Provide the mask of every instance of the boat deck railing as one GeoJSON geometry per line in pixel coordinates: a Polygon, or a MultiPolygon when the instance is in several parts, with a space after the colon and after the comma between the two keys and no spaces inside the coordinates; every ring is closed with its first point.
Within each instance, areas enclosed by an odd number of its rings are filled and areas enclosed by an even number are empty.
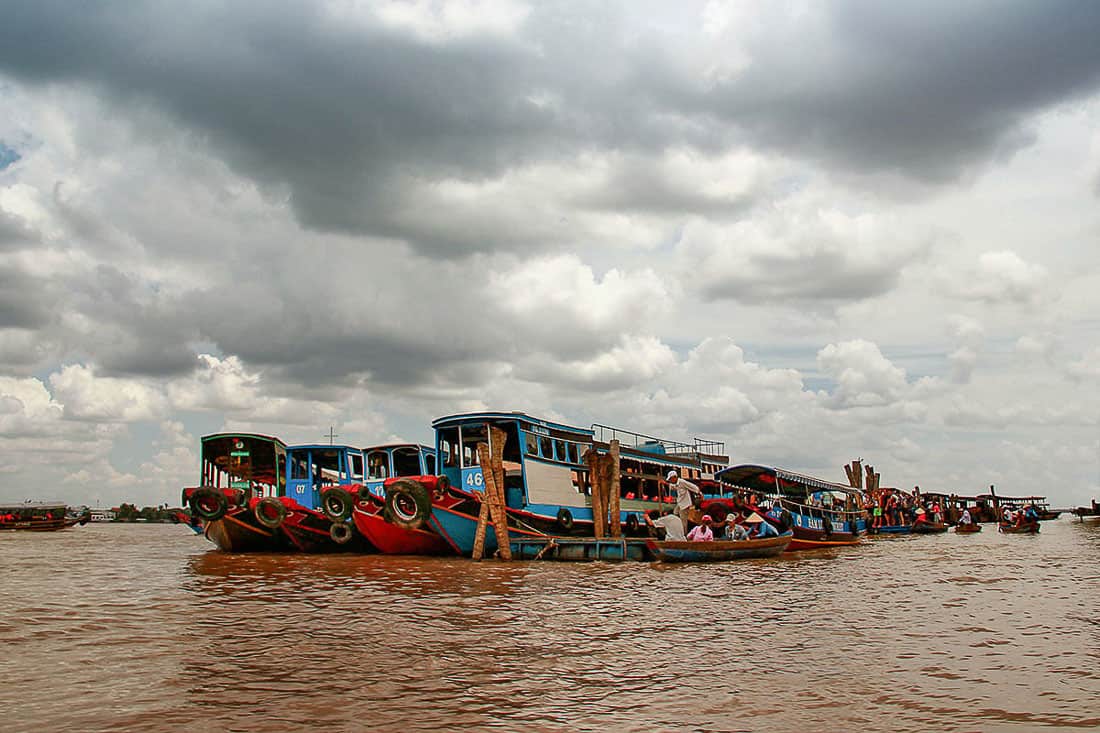
{"type": "Polygon", "coordinates": [[[840,518],[847,521],[854,521],[861,518],[865,518],[866,514],[863,510],[840,510],[804,504],[785,497],[780,500],[786,508],[797,510],[799,513],[811,516],[827,516],[840,518]]]}
{"type": "Polygon", "coordinates": [[[633,431],[600,424],[592,424],[595,442],[607,443],[613,440],[618,440],[623,447],[642,449],[648,446],[659,445],[667,455],[685,456],[704,455],[724,455],[724,442],[693,438],[691,443],[670,440],[644,434],[633,431]]]}

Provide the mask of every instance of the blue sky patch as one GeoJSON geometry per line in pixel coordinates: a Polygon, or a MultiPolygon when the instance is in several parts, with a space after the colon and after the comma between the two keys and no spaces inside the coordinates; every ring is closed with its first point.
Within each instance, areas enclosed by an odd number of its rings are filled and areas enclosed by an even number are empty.
{"type": "Polygon", "coordinates": [[[0,170],[3,170],[15,162],[21,157],[15,150],[0,142],[0,170]]]}

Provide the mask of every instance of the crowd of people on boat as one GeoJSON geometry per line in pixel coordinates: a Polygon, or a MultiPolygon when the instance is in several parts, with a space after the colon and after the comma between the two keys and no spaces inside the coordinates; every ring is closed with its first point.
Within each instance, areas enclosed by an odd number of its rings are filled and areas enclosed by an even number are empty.
{"type": "Polygon", "coordinates": [[[703,513],[698,516],[703,496],[702,490],[695,483],[679,477],[678,472],[672,469],[667,475],[665,482],[676,495],[674,511],[663,513],[656,509],[650,510],[645,516],[646,525],[656,534],[670,541],[737,541],[775,537],[790,529],[792,521],[790,513],[783,509],[779,501],[775,501],[771,509],[764,512],[758,508],[759,497],[755,495],[736,496],[723,506],[727,511],[724,521],[717,521],[709,514],[703,513]]]}

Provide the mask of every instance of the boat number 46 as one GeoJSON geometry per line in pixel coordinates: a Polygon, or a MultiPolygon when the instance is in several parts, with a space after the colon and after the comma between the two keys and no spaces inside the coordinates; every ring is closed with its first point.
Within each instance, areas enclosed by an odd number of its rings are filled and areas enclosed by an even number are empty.
{"type": "Polygon", "coordinates": [[[465,485],[472,487],[476,486],[480,488],[483,484],[483,475],[479,470],[468,474],[465,481],[465,485]]]}

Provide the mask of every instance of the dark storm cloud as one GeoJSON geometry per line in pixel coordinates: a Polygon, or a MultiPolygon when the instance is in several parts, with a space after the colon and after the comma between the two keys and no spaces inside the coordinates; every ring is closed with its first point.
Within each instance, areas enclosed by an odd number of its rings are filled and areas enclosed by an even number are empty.
{"type": "Polygon", "coordinates": [[[1031,143],[1030,133],[1022,125],[1030,114],[1047,106],[1096,91],[1100,77],[1100,4],[1077,0],[1041,2],[951,2],[889,3],[852,0],[832,4],[827,18],[808,35],[786,35],[792,28],[768,30],[751,44],[753,63],[747,72],[696,103],[747,130],[754,140],[786,152],[801,152],[861,171],[887,171],[934,181],[950,180],[971,166],[1031,143]]]}
{"type": "MultiPolygon", "coordinates": [[[[474,251],[547,245],[556,232],[476,226],[477,208],[457,218],[431,195],[440,180],[485,181],[528,163],[569,160],[591,151],[626,150],[643,158],[680,145],[710,153],[745,143],[824,161],[842,171],[890,172],[927,181],[945,181],[1029,141],[1026,120],[1033,112],[1096,89],[1100,66],[1100,4],[1052,0],[1048,2],[932,3],[837,2],[793,18],[779,16],[730,42],[747,44],[748,65],[723,83],[707,85],[689,40],[645,28],[625,8],[537,5],[515,36],[459,36],[428,42],[362,17],[352,22],[329,16],[319,3],[210,3],[194,6],[149,2],[81,4],[50,2],[16,4],[0,12],[0,70],[29,83],[67,82],[90,85],[122,110],[151,103],[194,132],[237,170],[273,190],[286,190],[300,221],[310,228],[408,239],[420,251],[449,257],[474,251]]],[[[633,212],[737,214],[752,201],[721,201],[669,188],[649,171],[574,203],[633,212]]]]}
{"type": "Polygon", "coordinates": [[[0,328],[37,329],[47,324],[51,319],[50,303],[51,299],[49,283],[38,278],[30,277],[21,271],[6,267],[0,267],[0,328]]]}

